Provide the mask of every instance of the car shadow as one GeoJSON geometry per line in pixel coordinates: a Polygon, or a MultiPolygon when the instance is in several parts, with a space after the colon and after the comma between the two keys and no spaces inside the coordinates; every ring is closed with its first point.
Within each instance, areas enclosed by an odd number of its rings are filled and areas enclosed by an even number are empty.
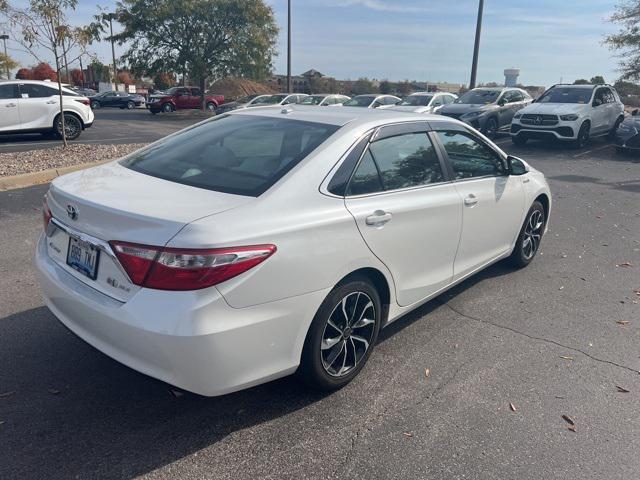
{"type": "MultiPolygon", "coordinates": [[[[282,417],[308,407],[331,395],[306,389],[292,376],[243,391],[214,398],[207,398],[174,389],[168,385],[129,369],[99,352],[68,332],[44,306],[0,318],[0,334],[3,344],[0,354],[0,424],[0,446],[4,459],[0,464],[0,478],[92,478],[98,476],[108,478],[132,478],[152,471],[220,442],[235,432],[282,417]]],[[[485,279],[509,274],[511,269],[500,262],[396,321],[381,332],[378,343],[383,343],[468,288],[485,279]]]]}

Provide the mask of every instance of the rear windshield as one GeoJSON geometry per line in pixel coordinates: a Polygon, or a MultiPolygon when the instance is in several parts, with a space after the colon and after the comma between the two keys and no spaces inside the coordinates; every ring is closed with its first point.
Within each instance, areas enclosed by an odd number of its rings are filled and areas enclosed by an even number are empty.
{"type": "Polygon", "coordinates": [[[411,95],[404,98],[401,103],[397,104],[400,106],[428,106],[430,101],[434,97],[425,95],[411,95]]]}
{"type": "Polygon", "coordinates": [[[344,106],[353,106],[368,107],[372,102],[376,98],[373,96],[362,95],[358,96],[351,98],[353,99],[347,100],[344,104],[344,106]]]}
{"type": "Polygon", "coordinates": [[[187,129],[133,154],[121,161],[122,165],[135,171],[174,182],[220,192],[249,196],[259,196],[269,188],[337,130],[339,126],[279,118],[256,117],[245,115],[226,115],[187,129]]]}

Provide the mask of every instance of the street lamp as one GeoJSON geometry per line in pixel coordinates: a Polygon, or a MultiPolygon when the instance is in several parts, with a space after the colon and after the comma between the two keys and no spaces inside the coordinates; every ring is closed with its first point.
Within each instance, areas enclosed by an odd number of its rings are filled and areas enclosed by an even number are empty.
{"type": "Polygon", "coordinates": [[[287,42],[287,92],[292,94],[291,69],[291,0],[288,0],[288,19],[287,42]]]}
{"type": "Polygon", "coordinates": [[[6,34],[2,34],[0,37],[3,41],[4,45],[5,64],[6,70],[7,80],[11,79],[10,78],[9,65],[9,60],[7,52],[6,42],[9,38],[10,37],[6,34]]]}
{"type": "Polygon", "coordinates": [[[469,89],[473,89],[476,85],[476,81],[478,61],[479,50],[480,44],[481,31],[483,12],[484,0],[479,0],[479,4],[476,29],[474,49],[472,67],[469,89]]]}
{"type": "Polygon", "coordinates": [[[103,18],[108,20],[109,24],[110,32],[110,39],[112,52],[113,72],[114,84],[117,90],[117,68],[116,63],[115,50],[113,36],[113,29],[112,22],[116,17],[116,13],[107,13],[109,14],[104,14],[103,18]]]}

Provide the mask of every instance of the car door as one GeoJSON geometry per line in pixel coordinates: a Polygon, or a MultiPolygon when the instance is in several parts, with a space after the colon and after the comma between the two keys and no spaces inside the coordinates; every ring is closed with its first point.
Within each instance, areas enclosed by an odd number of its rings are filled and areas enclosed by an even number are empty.
{"type": "Polygon", "coordinates": [[[362,156],[353,174],[346,191],[345,204],[352,215],[363,238],[369,248],[388,268],[394,279],[398,304],[402,306],[413,304],[439,291],[451,282],[453,273],[453,263],[461,230],[462,214],[462,201],[454,185],[450,182],[443,164],[427,131],[426,121],[385,127],[379,130],[362,156]]]}
{"type": "Polygon", "coordinates": [[[508,176],[503,156],[463,126],[444,124],[440,126],[434,126],[438,140],[446,155],[448,167],[456,189],[462,199],[463,213],[462,217],[463,225],[459,246],[454,265],[454,279],[458,279],[467,275],[499,257],[509,252],[519,232],[524,212],[524,193],[520,177],[508,176]]]}
{"type": "Polygon", "coordinates": [[[21,126],[20,114],[18,98],[18,85],[9,83],[7,84],[0,84],[0,131],[8,131],[19,130],[21,126]]]}
{"type": "Polygon", "coordinates": [[[190,92],[190,108],[197,109],[201,108],[201,90],[198,88],[192,88],[190,92]]]}
{"type": "Polygon", "coordinates": [[[596,90],[591,104],[592,108],[592,115],[591,134],[601,134],[609,129],[609,107],[606,100],[607,88],[601,87],[596,90]]]}
{"type": "Polygon", "coordinates": [[[109,107],[113,107],[117,106],[118,97],[117,96],[117,92],[107,92],[102,98],[100,101],[102,105],[102,106],[109,107]]]}
{"type": "Polygon", "coordinates": [[[608,133],[615,125],[616,121],[619,117],[620,113],[619,109],[617,105],[615,96],[613,92],[610,87],[604,87],[605,92],[604,97],[606,102],[607,114],[607,122],[606,129],[608,133]]]}
{"type": "Polygon", "coordinates": [[[22,129],[36,129],[52,127],[54,117],[59,111],[59,94],[58,90],[47,85],[32,83],[19,84],[20,97],[18,101],[22,129]]]}
{"type": "Polygon", "coordinates": [[[179,88],[176,92],[174,99],[177,109],[186,109],[191,108],[190,106],[191,102],[190,98],[192,93],[186,88],[179,88]]]}
{"type": "Polygon", "coordinates": [[[522,95],[516,90],[509,90],[504,92],[501,98],[502,105],[500,106],[499,117],[499,123],[498,128],[502,128],[511,124],[513,118],[516,112],[521,108],[519,103],[523,101],[522,95]]]}

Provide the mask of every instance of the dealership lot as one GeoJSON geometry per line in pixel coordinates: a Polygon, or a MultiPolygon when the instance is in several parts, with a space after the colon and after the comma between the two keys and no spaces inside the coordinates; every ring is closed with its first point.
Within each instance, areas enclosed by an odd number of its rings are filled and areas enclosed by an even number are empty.
{"type": "MultiPolygon", "coordinates": [[[[123,367],[73,336],[42,306],[32,263],[33,251],[41,226],[40,204],[46,185],[0,193],[0,338],[4,339],[0,355],[0,478],[22,478],[306,478],[636,478],[640,463],[640,421],[637,414],[640,403],[640,296],[633,291],[640,288],[640,159],[616,154],[612,145],[596,139],[584,150],[534,143],[518,149],[504,136],[497,141],[510,153],[524,158],[547,175],[555,198],[550,228],[542,244],[542,255],[525,270],[515,271],[499,263],[407,316],[383,332],[377,348],[362,374],[342,390],[327,396],[308,392],[290,378],[231,395],[207,399],[188,394],[172,395],[168,386],[123,367]],[[562,414],[575,421],[576,431],[570,431],[562,414]]],[[[98,111],[98,121],[79,141],[148,142],[188,124],[187,117],[152,117],[147,111],[98,111]]]]}

